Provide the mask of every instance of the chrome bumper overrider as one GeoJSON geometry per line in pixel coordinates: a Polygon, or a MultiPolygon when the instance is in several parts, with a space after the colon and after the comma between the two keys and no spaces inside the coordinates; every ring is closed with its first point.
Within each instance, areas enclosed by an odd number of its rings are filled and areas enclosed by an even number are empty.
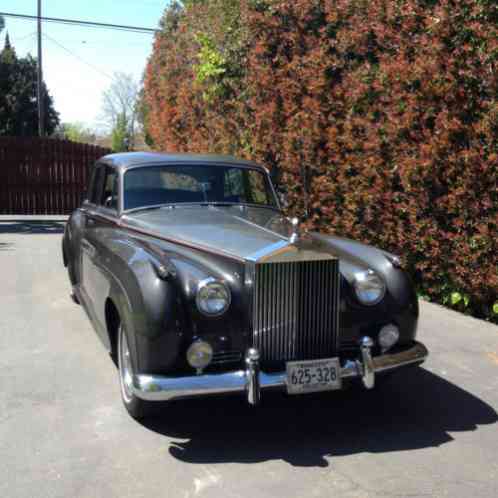
{"type": "MultiPolygon", "coordinates": [[[[245,392],[249,403],[254,405],[259,402],[261,390],[272,389],[286,389],[287,376],[285,371],[274,373],[265,373],[259,369],[259,352],[254,349],[248,349],[245,360],[247,369],[217,374],[207,374],[185,377],[172,377],[140,374],[134,376],[134,394],[141,399],[152,401],[162,401],[216,394],[245,392]]],[[[371,352],[373,341],[368,337],[364,337],[361,342],[360,357],[355,360],[347,360],[341,364],[340,374],[342,379],[353,378],[361,378],[364,386],[368,389],[373,388],[375,383],[375,374],[391,370],[408,365],[422,363],[428,355],[428,351],[423,344],[416,342],[406,349],[399,352],[372,357],[371,352]]]]}

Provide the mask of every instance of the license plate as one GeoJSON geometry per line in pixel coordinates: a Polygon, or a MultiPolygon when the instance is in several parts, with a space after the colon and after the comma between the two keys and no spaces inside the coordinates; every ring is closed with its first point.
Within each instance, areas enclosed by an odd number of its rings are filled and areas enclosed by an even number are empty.
{"type": "Polygon", "coordinates": [[[302,394],[312,392],[341,389],[340,364],[338,358],[330,358],[328,359],[287,362],[286,366],[287,378],[287,390],[288,394],[302,394]]]}

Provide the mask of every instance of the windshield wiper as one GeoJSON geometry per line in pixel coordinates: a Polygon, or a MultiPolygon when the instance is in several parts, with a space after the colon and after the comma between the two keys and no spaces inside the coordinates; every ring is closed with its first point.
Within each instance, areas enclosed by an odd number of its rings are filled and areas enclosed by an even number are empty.
{"type": "Polygon", "coordinates": [[[160,209],[168,207],[169,208],[174,207],[173,205],[169,204],[157,204],[159,205],[142,206],[125,210],[126,213],[139,212],[139,211],[150,210],[160,209]]]}
{"type": "Polygon", "coordinates": [[[201,202],[200,205],[203,206],[207,206],[211,205],[218,206],[228,206],[241,205],[242,203],[227,202],[223,202],[213,201],[212,202],[208,201],[206,202],[201,202]]]}
{"type": "Polygon", "coordinates": [[[240,202],[232,202],[215,201],[211,202],[203,202],[198,205],[205,206],[209,206],[209,205],[225,207],[233,207],[238,206],[248,208],[259,208],[279,210],[276,206],[274,206],[267,204],[255,204],[240,202]]]}

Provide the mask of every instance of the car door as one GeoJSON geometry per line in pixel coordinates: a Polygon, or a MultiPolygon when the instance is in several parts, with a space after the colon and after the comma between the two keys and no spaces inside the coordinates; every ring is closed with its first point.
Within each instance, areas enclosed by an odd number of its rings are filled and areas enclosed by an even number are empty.
{"type": "Polygon", "coordinates": [[[104,164],[97,164],[97,168],[93,192],[84,212],[85,217],[81,243],[81,287],[90,317],[106,347],[110,347],[106,326],[105,311],[105,301],[109,294],[110,284],[110,275],[107,266],[110,256],[109,245],[116,228],[118,213],[118,187],[119,177],[115,168],[104,164]]]}

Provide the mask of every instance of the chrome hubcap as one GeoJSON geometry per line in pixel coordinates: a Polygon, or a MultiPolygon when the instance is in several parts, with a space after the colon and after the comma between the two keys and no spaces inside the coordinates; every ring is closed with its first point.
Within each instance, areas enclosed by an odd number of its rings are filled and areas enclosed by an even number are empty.
{"type": "Polygon", "coordinates": [[[120,353],[119,360],[120,376],[123,395],[126,402],[131,402],[133,395],[133,369],[132,369],[130,353],[127,342],[127,338],[124,330],[120,330],[120,353]]]}

